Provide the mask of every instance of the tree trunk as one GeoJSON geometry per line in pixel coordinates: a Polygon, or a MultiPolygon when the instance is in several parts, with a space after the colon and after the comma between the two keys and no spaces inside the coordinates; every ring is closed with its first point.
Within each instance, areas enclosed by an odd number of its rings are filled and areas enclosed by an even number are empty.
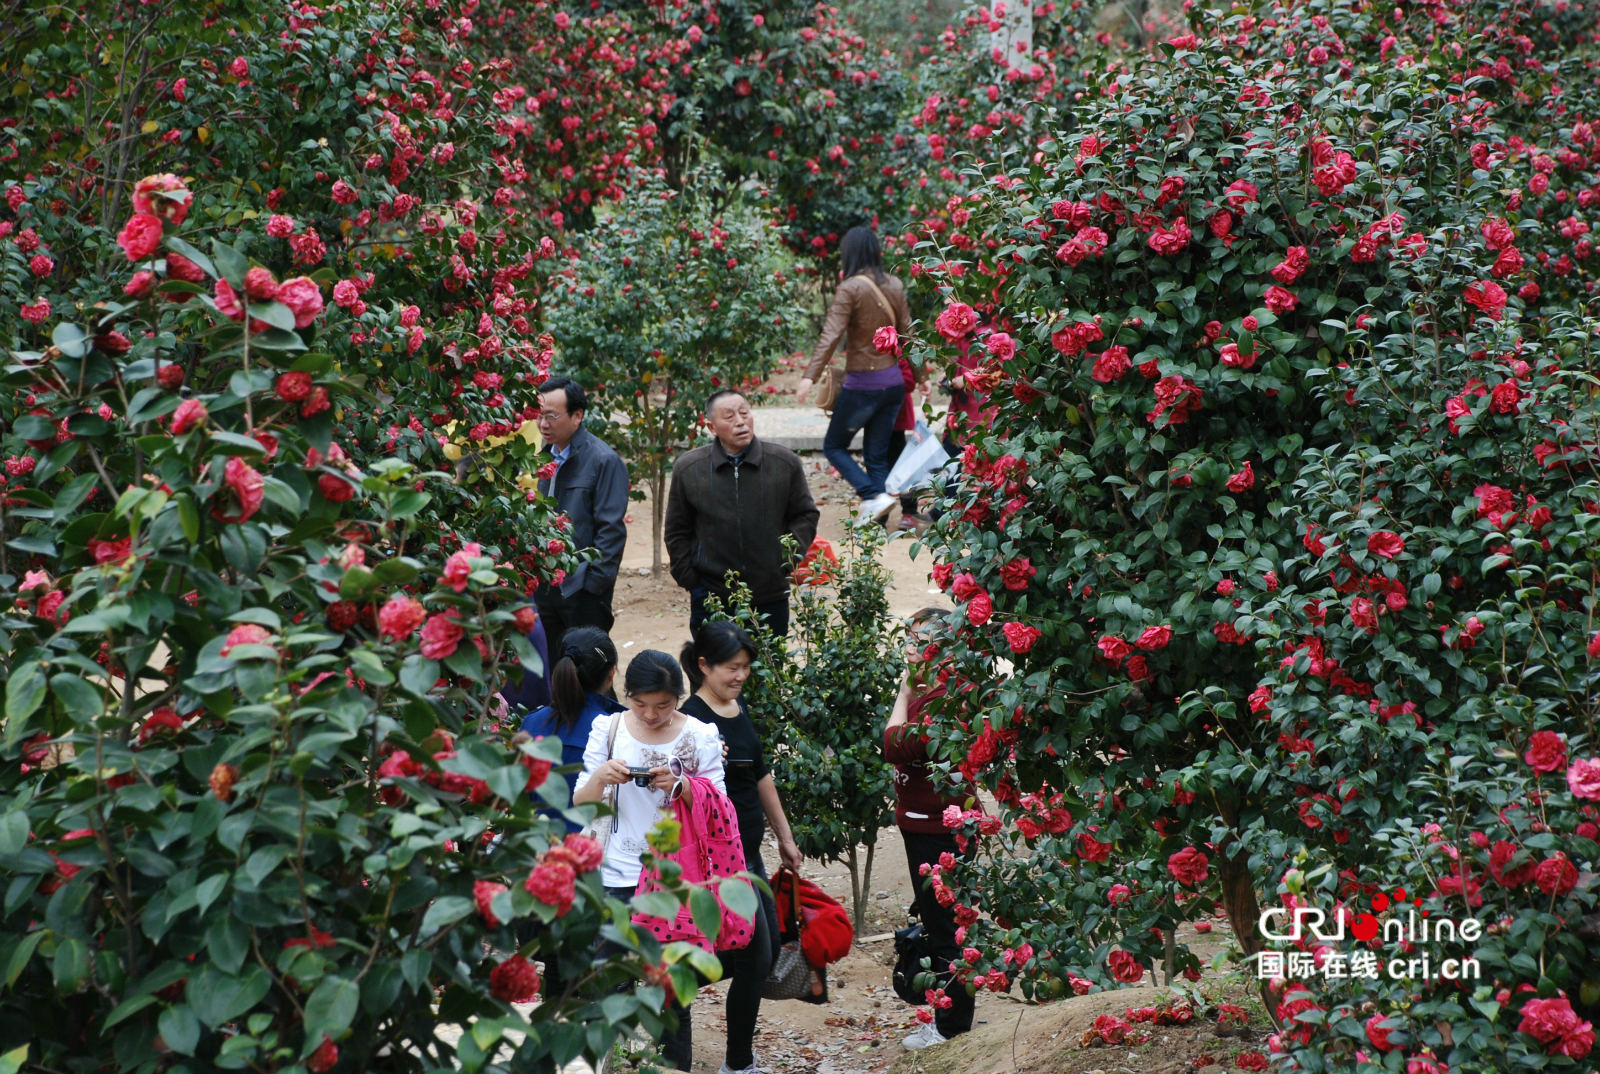
{"type": "Polygon", "coordinates": [[[861,890],[861,898],[854,907],[853,924],[856,934],[860,935],[863,930],[865,908],[867,895],[871,888],[871,879],[876,846],[875,842],[868,843],[862,877],[861,890]]]}
{"type": "Polygon", "coordinates": [[[849,872],[851,881],[852,915],[853,927],[859,932],[863,915],[863,901],[864,893],[860,881],[860,866],[857,846],[852,845],[849,849],[845,864],[849,872]]]}
{"type": "MultiPolygon", "coordinates": [[[[1219,872],[1223,903],[1236,939],[1246,959],[1263,951],[1263,946],[1258,930],[1260,906],[1248,865],[1248,856],[1236,837],[1231,834],[1218,844],[1219,872]]],[[[1267,980],[1260,982],[1260,993],[1269,1017],[1277,1024],[1278,995],[1272,991],[1267,980]]],[[[1236,826],[1238,819],[1237,805],[1232,800],[1217,796],[1216,801],[1221,818],[1231,826],[1236,826]]]]}

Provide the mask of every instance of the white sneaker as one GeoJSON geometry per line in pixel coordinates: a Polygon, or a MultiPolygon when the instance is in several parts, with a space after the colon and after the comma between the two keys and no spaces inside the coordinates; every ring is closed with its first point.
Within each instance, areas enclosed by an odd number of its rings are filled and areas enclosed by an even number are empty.
{"type": "Polygon", "coordinates": [[[888,514],[897,501],[897,498],[887,493],[882,493],[859,502],[856,511],[856,524],[863,525],[872,523],[888,514]]]}
{"type": "Polygon", "coordinates": [[[767,1074],[764,1070],[758,1066],[753,1064],[751,1066],[737,1070],[731,1068],[724,1062],[720,1068],[718,1074],[767,1074]]]}
{"type": "Polygon", "coordinates": [[[932,1022],[922,1025],[903,1040],[903,1045],[906,1050],[913,1051],[921,1050],[930,1046],[946,1042],[948,1038],[944,1037],[932,1022]]]}

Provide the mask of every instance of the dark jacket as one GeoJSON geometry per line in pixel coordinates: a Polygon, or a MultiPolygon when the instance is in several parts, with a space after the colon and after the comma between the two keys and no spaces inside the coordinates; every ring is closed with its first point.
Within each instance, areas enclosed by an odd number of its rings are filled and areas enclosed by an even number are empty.
{"type": "Polygon", "coordinates": [[[945,832],[942,812],[949,805],[963,806],[971,795],[954,786],[943,777],[936,778],[929,764],[928,739],[922,722],[927,704],[946,695],[945,687],[941,685],[930,688],[919,688],[910,701],[907,724],[886,728],[883,737],[884,756],[894,767],[895,814],[897,826],[904,831],[932,834],[945,832]]]}
{"type": "MultiPolygon", "coordinates": [[[[563,598],[582,590],[609,597],[614,588],[627,537],[625,519],[628,503],[629,477],[626,466],[612,448],[581,425],[570,442],[571,453],[553,479],[538,481],[539,492],[551,495],[551,485],[559,508],[572,522],[567,541],[574,550],[597,549],[599,557],[580,566],[564,579],[560,592],[563,598]]],[[[548,604],[554,595],[541,589],[539,602],[548,604]]]]}
{"type": "Polygon", "coordinates": [[[874,335],[879,328],[893,324],[902,339],[910,335],[911,320],[904,287],[898,279],[889,275],[878,285],[894,314],[892,318],[878,301],[864,273],[843,280],[836,291],[817,345],[804,374],[806,378],[816,380],[837,347],[843,342],[846,356],[845,372],[875,371],[895,366],[898,360],[895,353],[878,353],[874,343],[874,335]]]}
{"type": "Polygon", "coordinates": [[[737,468],[716,439],[681,456],[674,464],[664,522],[664,539],[674,580],[685,589],[703,588],[719,596],[726,596],[725,572],[737,571],[757,603],[771,603],[787,598],[794,559],[783,557],[781,539],[786,533],[794,537],[797,555],[803,555],[815,536],[819,514],[811,495],[800,459],[792,450],[753,438],[737,468]]]}

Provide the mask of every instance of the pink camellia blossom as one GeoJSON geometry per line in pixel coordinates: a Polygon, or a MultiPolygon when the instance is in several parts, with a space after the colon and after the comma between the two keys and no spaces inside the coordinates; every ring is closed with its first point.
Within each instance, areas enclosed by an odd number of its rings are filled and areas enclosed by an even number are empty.
{"type": "Polygon", "coordinates": [[[489,928],[498,928],[502,923],[491,910],[491,904],[494,898],[509,889],[504,884],[478,879],[474,884],[474,900],[479,913],[489,928]]]}
{"type": "Polygon", "coordinates": [[[1222,363],[1228,366],[1245,370],[1253,368],[1259,356],[1259,347],[1252,346],[1252,350],[1247,355],[1241,352],[1236,343],[1222,344],[1219,350],[1219,356],[1222,363]]]}
{"type": "Polygon", "coordinates": [[[269,237],[283,239],[289,238],[294,234],[296,225],[292,217],[282,214],[273,214],[269,217],[266,227],[266,232],[269,237]]]}
{"type": "Polygon", "coordinates": [[[152,215],[174,225],[182,225],[193,202],[193,196],[181,178],[169,173],[163,173],[144,177],[136,183],[132,197],[132,205],[135,212],[152,215]]]}
{"type": "Polygon", "coordinates": [[[1130,898],[1132,893],[1130,888],[1124,884],[1119,883],[1111,886],[1107,894],[1108,902],[1113,905],[1119,905],[1125,902],[1130,898]]]}
{"type": "Polygon", "coordinates": [[[41,278],[49,276],[54,269],[55,265],[54,261],[46,255],[36,254],[29,260],[29,270],[33,276],[41,278]]]}
{"type": "Polygon", "coordinates": [[[42,298],[31,304],[25,303],[20,306],[20,314],[23,319],[35,324],[41,324],[49,318],[51,311],[49,300],[42,298]]]}
{"type": "Polygon", "coordinates": [[[431,615],[421,632],[421,652],[426,659],[441,660],[451,656],[457,649],[465,633],[462,627],[451,612],[431,615]]]}
{"type": "Polygon", "coordinates": [[[171,423],[171,430],[174,435],[183,435],[206,421],[208,413],[204,403],[198,399],[184,399],[173,412],[171,423]]]}
{"type": "Polygon", "coordinates": [[[428,616],[423,605],[412,597],[397,594],[389,599],[379,610],[377,618],[380,635],[395,640],[404,640],[410,637],[428,616]]]}
{"type": "Polygon", "coordinates": [[[968,335],[978,322],[978,315],[973,308],[965,303],[954,303],[939,314],[935,321],[936,328],[947,341],[954,342],[968,335]]]}
{"type": "Polygon", "coordinates": [[[1367,542],[1368,551],[1373,554],[1386,559],[1393,559],[1404,550],[1404,539],[1399,535],[1391,531],[1377,531],[1369,535],[1367,542]]]}
{"type": "Polygon", "coordinates": [[[1570,792],[1577,798],[1592,801],[1600,801],[1600,758],[1574,758],[1567,770],[1566,777],[1570,792]]]}
{"type": "Polygon", "coordinates": [[[1002,631],[1006,638],[1013,653],[1019,655],[1025,654],[1031,650],[1042,634],[1038,628],[1018,622],[1008,622],[1002,627],[1002,631]]]}
{"type": "Polygon", "coordinates": [[[875,331],[873,339],[874,348],[879,353],[885,354],[897,352],[899,345],[897,328],[893,325],[884,325],[875,331]]]}
{"type": "Polygon", "coordinates": [[[157,216],[147,213],[136,213],[131,216],[117,236],[117,242],[124,252],[130,262],[141,261],[151,256],[159,246],[163,233],[162,221],[157,216]]]}
{"type": "Polygon", "coordinates": [[[124,285],[123,290],[124,295],[131,298],[140,299],[147,297],[154,290],[157,280],[154,274],[147,270],[140,270],[132,275],[124,285]]]}
{"type": "Polygon", "coordinates": [[[1147,650],[1157,650],[1165,648],[1170,642],[1173,635],[1171,627],[1167,625],[1147,627],[1134,642],[1139,648],[1147,650]]]}
{"type": "Polygon", "coordinates": [[[1193,847],[1186,847],[1169,856],[1168,865],[1169,872],[1179,883],[1189,887],[1197,887],[1207,879],[1209,868],[1209,859],[1203,852],[1193,847]]]}
{"type": "Polygon", "coordinates": [[[254,266],[246,272],[242,285],[248,298],[251,302],[264,303],[275,299],[278,287],[278,282],[270,270],[261,266],[254,266]]]}
{"type": "Polygon", "coordinates": [[[228,656],[235,647],[241,645],[265,645],[272,633],[266,628],[257,624],[245,623],[235,627],[230,631],[220,652],[223,657],[228,656]]]}
{"type": "Polygon", "coordinates": [[[1546,730],[1533,732],[1530,737],[1529,744],[1523,758],[1525,762],[1536,771],[1544,773],[1552,773],[1567,767],[1566,742],[1560,734],[1546,730]]]}
{"type": "Polygon", "coordinates": [[[441,584],[459,593],[465,590],[473,568],[471,560],[482,556],[481,546],[475,542],[469,542],[448,558],[441,576],[441,584]]]}
{"type": "Polygon", "coordinates": [[[296,329],[308,327],[323,310],[324,304],[320,289],[308,276],[297,276],[284,281],[279,285],[276,295],[276,300],[289,308],[293,314],[296,329]]]}
{"type": "Polygon", "coordinates": [[[556,908],[556,917],[564,916],[574,903],[576,872],[572,865],[564,861],[547,859],[533,869],[524,882],[525,889],[539,901],[556,908]]]}
{"type": "Polygon", "coordinates": [[[1003,362],[1010,360],[1015,354],[1017,347],[1016,341],[1009,334],[1001,332],[996,332],[989,335],[985,341],[985,346],[991,356],[998,361],[1003,362]]]}
{"type": "Polygon", "coordinates": [[[245,309],[236,292],[226,279],[218,279],[214,285],[214,300],[218,311],[230,319],[236,321],[243,321],[245,314],[245,309]]]}

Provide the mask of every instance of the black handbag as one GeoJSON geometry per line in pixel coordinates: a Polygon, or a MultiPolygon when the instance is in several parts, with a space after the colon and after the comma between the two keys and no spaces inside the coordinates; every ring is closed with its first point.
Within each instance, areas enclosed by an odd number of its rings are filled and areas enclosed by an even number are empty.
{"type": "Polygon", "coordinates": [[[922,966],[922,961],[930,955],[921,924],[915,923],[896,931],[894,945],[896,959],[892,976],[892,983],[896,995],[909,1005],[920,1006],[926,1003],[926,990],[915,986],[918,976],[929,971],[922,966]]]}

